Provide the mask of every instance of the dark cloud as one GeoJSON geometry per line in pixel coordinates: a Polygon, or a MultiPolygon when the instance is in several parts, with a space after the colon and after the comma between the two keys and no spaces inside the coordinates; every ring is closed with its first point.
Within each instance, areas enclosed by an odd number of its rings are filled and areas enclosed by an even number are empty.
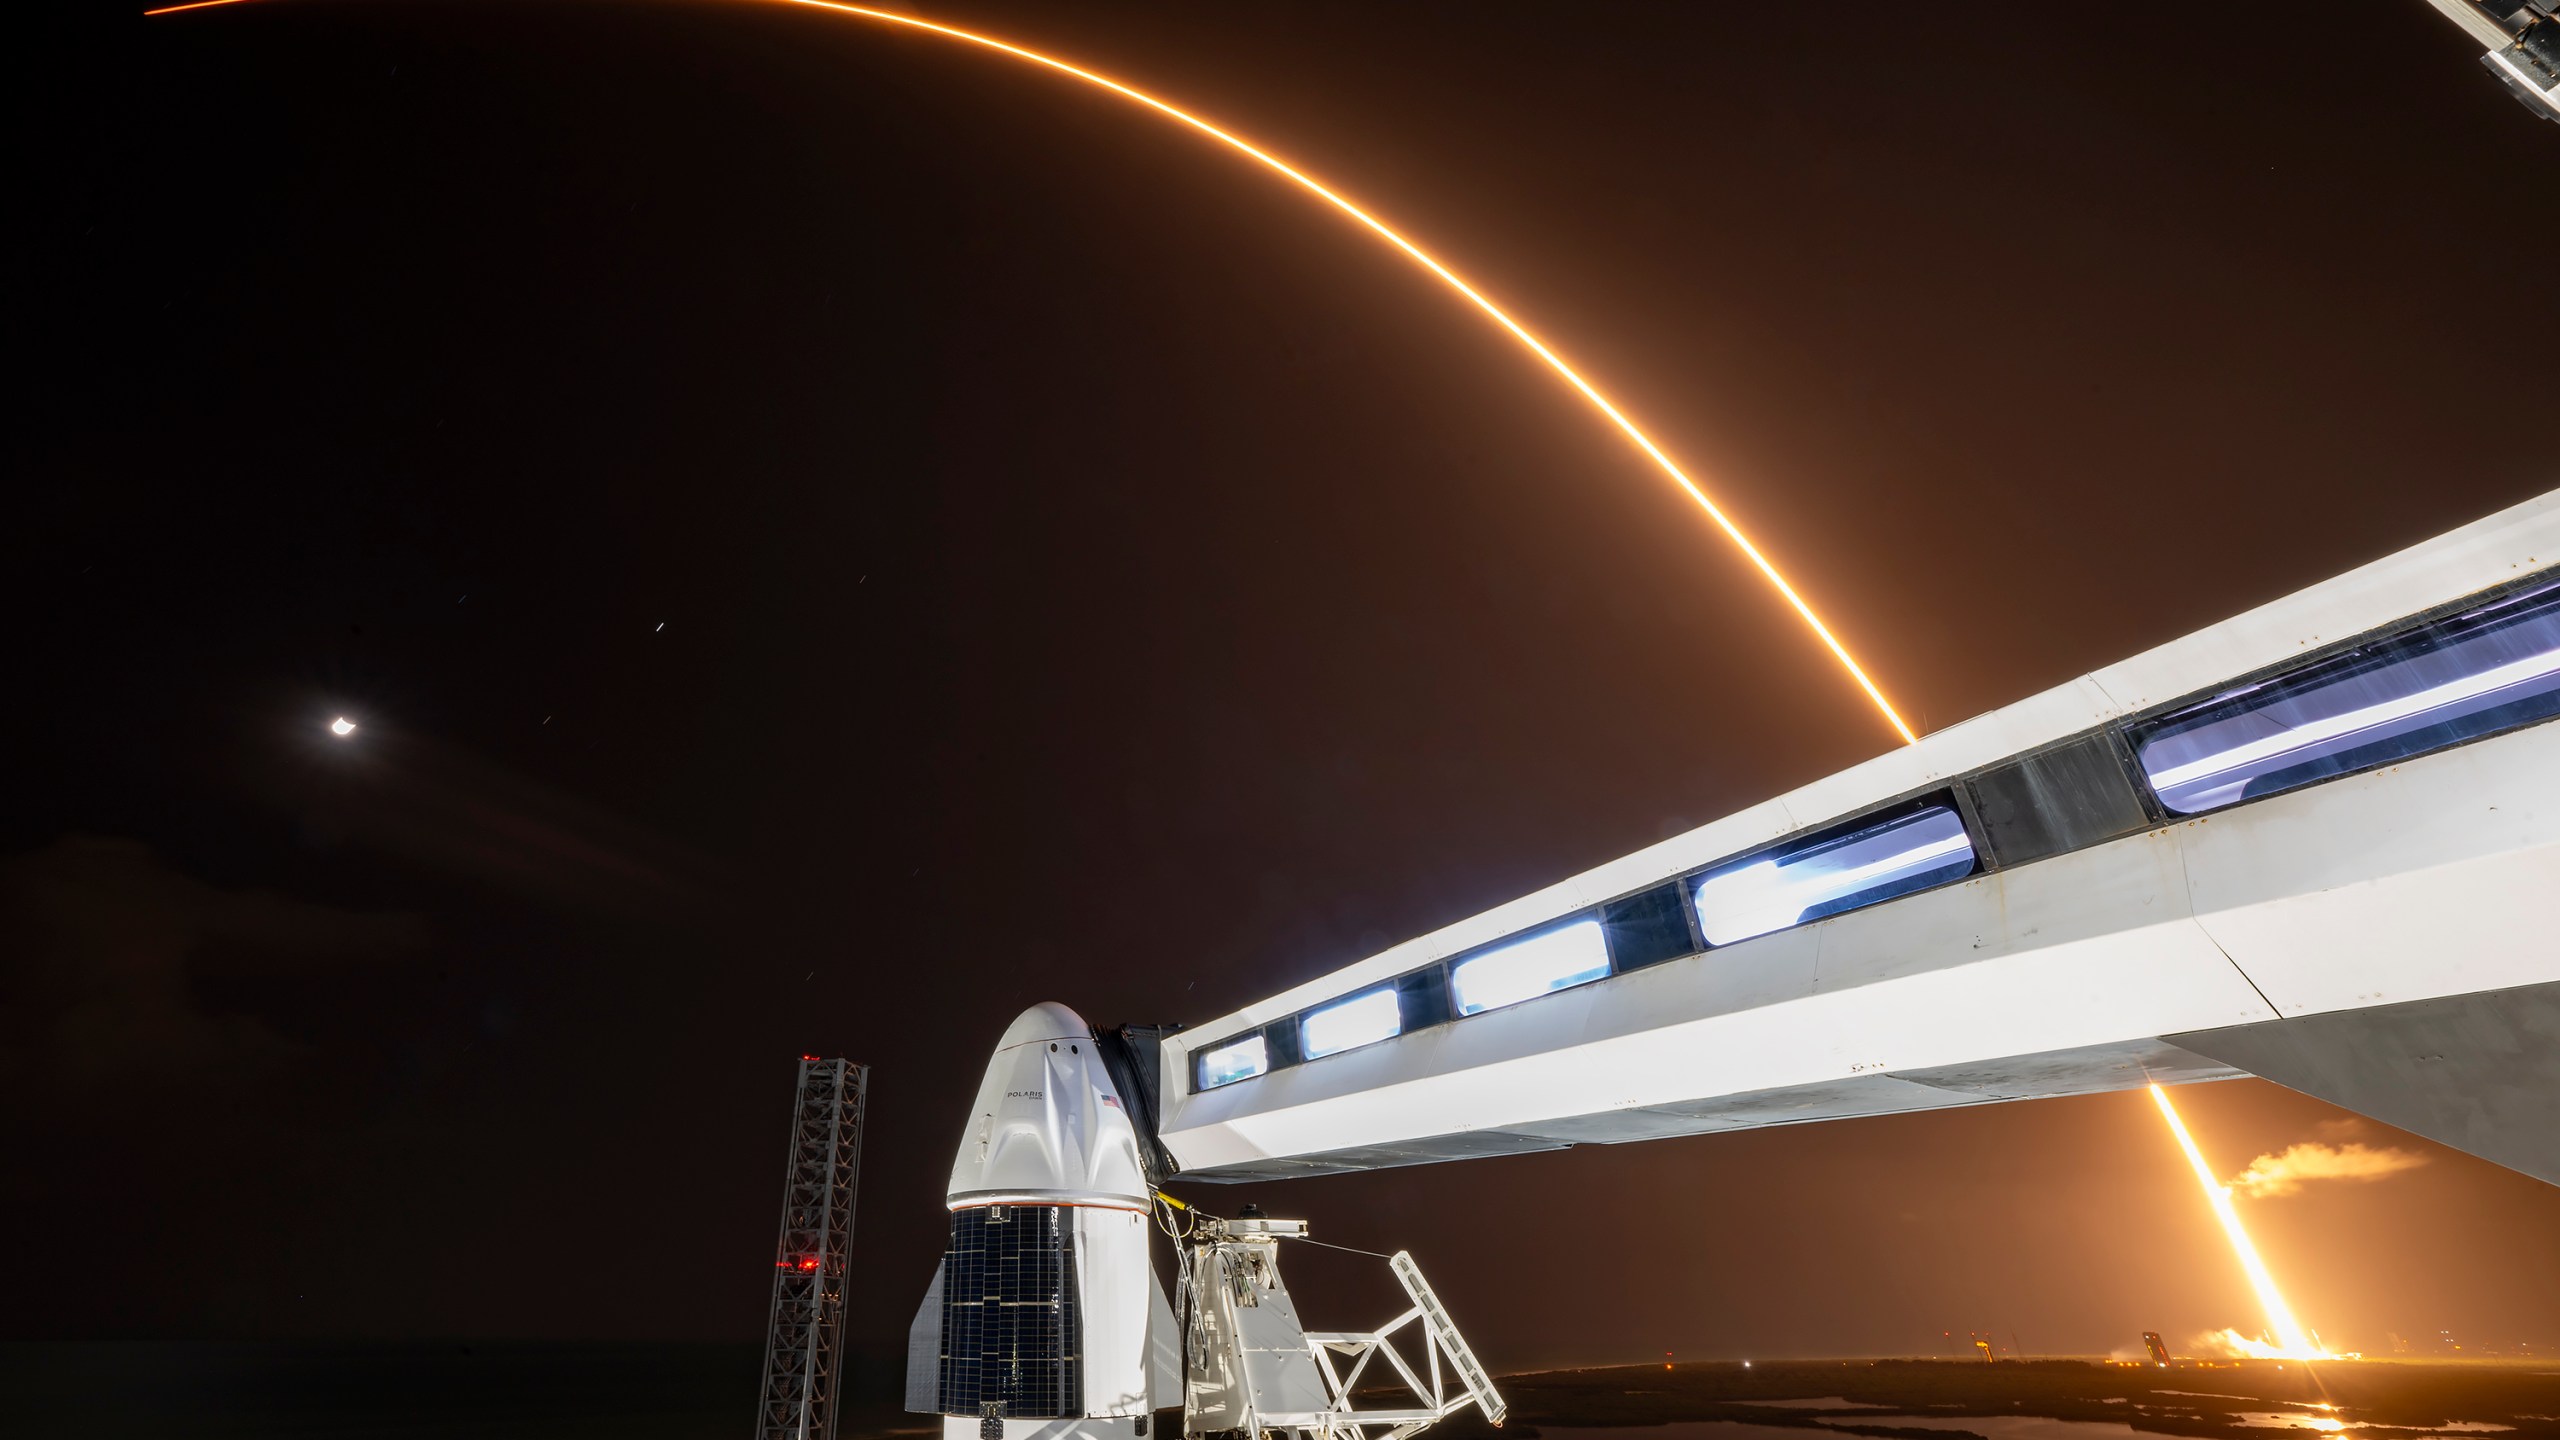
{"type": "Polygon", "coordinates": [[[220,997],[277,983],[325,986],[347,969],[380,966],[424,949],[427,928],[417,915],[352,911],[269,891],[222,889],[174,869],[148,847],[132,840],[76,835],[0,859],[0,952],[11,958],[0,985],[0,1072],[12,1086],[31,1082],[80,1087],[119,1076],[216,1082],[244,1080],[290,1062],[302,1047],[257,1010],[220,997]]]}
{"type": "Polygon", "coordinates": [[[602,807],[433,735],[376,723],[348,742],[317,739],[279,753],[270,765],[249,771],[243,800],[283,804],[293,811],[306,843],[321,849],[355,846],[407,867],[431,869],[525,899],[607,913],[646,915],[698,904],[723,884],[721,868],[706,856],[602,807]]]}

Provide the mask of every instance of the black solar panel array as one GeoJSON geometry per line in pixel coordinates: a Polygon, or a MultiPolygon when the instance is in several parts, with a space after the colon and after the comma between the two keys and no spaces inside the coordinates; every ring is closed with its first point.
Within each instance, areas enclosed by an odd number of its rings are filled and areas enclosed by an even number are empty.
{"type": "Polygon", "coordinates": [[[953,1211],[950,1244],[945,1260],[939,1392],[941,1413],[976,1417],[1062,1418],[1082,1415],[1080,1314],[1077,1305],[1072,1213],[1068,1207],[993,1206],[953,1211]]]}

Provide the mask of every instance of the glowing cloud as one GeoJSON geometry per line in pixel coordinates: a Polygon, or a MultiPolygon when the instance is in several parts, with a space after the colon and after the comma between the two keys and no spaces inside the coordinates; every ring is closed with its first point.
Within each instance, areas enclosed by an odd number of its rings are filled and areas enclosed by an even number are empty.
{"type": "Polygon", "coordinates": [[[2232,1191],[2255,1199],[2295,1195],[2307,1182],[2335,1180],[2372,1181],[2428,1164],[2429,1157],[2417,1152],[2353,1143],[2339,1146],[2304,1141],[2277,1153],[2262,1155],[2229,1182],[2232,1191]]]}
{"type": "MultiPolygon", "coordinates": [[[[2308,1354],[2288,1350],[2260,1338],[2246,1336],[2231,1327],[2197,1336],[2191,1347],[2199,1352],[2233,1358],[2256,1359],[2361,1359],[2360,1352],[2320,1352],[2308,1354]]],[[[2335,1431],[2345,1429],[2344,1424],[2337,1420],[2312,1417],[2294,1417],[2290,1428],[2335,1431]]]]}
{"type": "MultiPolygon", "coordinates": [[[[826,0],[756,0],[760,3],[793,5],[893,25],[974,46],[1072,78],[1140,106],[1231,149],[1329,205],[1422,268],[1496,324],[1571,387],[1696,504],[1805,623],[1905,743],[1917,740],[1877,685],[1804,598],[1744,532],[1645,432],[1543,340],[1423,248],[1330,187],[1244,138],[1142,90],[1058,58],[986,35],[909,15],[826,0]]],[[[234,6],[250,0],[198,0],[145,11],[150,16],[234,6]]]]}

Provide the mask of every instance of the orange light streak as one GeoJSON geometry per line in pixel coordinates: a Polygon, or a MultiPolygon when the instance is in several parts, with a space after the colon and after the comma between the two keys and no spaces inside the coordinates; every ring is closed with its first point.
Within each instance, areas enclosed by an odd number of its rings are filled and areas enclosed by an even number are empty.
{"type": "Polygon", "coordinates": [[[2264,1310],[2277,1344],[2266,1358],[2326,1359],[2329,1353],[2299,1324],[2233,1207],[2230,1189],[2219,1182],[2161,1086],[2155,1083],[2148,1088],[2193,1170],[2264,1310]]]}
{"type": "MultiPolygon", "coordinates": [[[[1547,366],[1623,434],[1626,439],[1693,500],[1814,633],[1905,743],[1918,739],[1853,655],[1783,574],[1723,509],[1620,409],[1545,342],[1429,252],[1332,188],[1238,135],[1140,89],[1053,56],[980,33],[903,14],[826,0],[757,0],[825,11],[880,22],[972,45],[1061,74],[1116,95],[1228,147],[1326,203],[1404,255],[1480,311],[1547,366]]],[[[250,0],[197,0],[143,12],[151,16],[246,3],[250,0]]]]}

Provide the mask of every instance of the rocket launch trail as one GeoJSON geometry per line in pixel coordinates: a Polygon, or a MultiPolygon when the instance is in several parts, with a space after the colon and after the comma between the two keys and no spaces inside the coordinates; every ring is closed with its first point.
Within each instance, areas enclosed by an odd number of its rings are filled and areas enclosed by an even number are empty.
{"type": "MultiPolygon", "coordinates": [[[[1421,246],[1318,179],[1238,135],[1150,93],[1062,59],[985,34],[908,15],[828,0],[755,0],[759,3],[788,5],[872,21],[963,43],[1056,73],[1110,93],[1224,146],[1328,205],[1420,267],[1493,322],[1561,379],[1705,512],[1707,516],[1809,628],[1904,742],[1917,740],[1878,685],[1805,598],[1739,525],[1633,420],[1541,338],[1421,246]]],[[[251,0],[197,0],[145,11],[146,17],[233,6],[251,0]]]]}
{"type": "Polygon", "coordinates": [[[2229,1188],[2220,1184],[2163,1088],[2155,1083],[2148,1087],[2175,1140],[2190,1165],[2208,1203],[2224,1231],[2236,1258],[2263,1308],[2276,1343],[2265,1351],[2270,1358],[2328,1359],[2327,1353],[2295,1316],[2238,1215],[2229,1188]]]}

